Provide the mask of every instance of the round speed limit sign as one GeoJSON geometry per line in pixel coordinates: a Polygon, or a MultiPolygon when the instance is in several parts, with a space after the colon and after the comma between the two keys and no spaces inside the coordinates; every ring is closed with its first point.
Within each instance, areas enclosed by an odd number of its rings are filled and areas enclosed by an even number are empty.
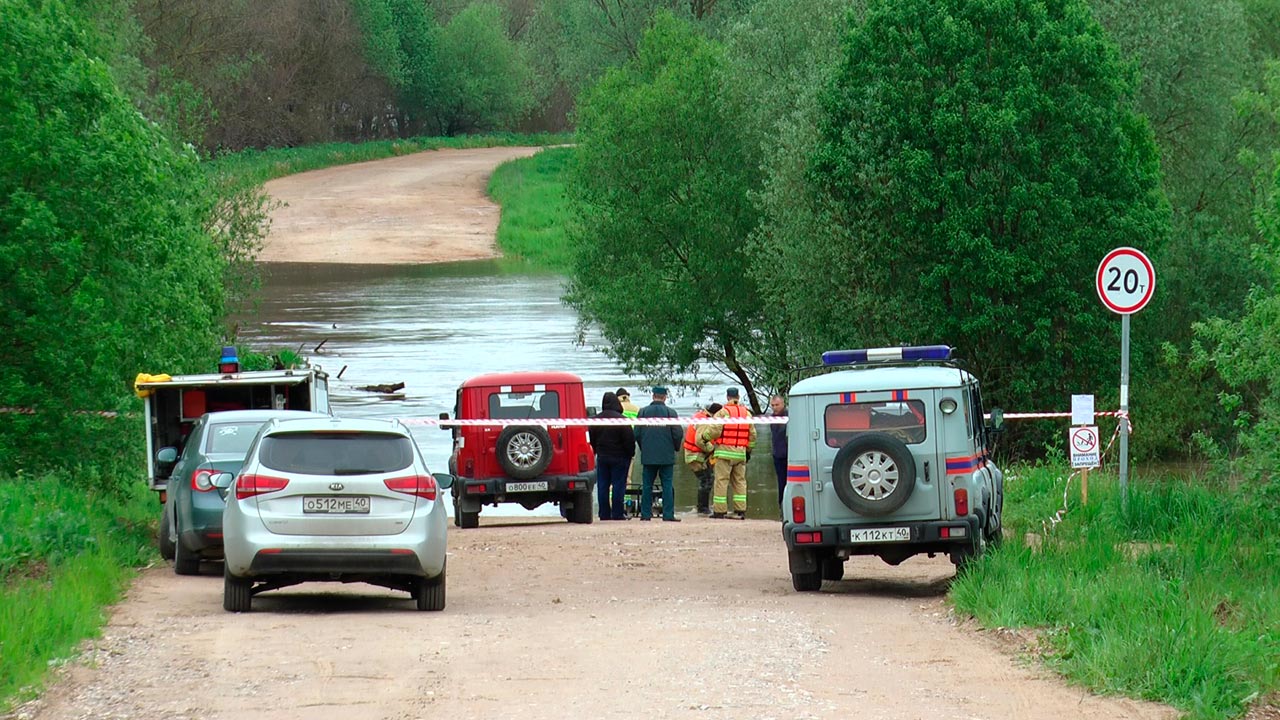
{"type": "Polygon", "coordinates": [[[1096,286],[1099,296],[1106,307],[1117,314],[1126,315],[1136,313],[1148,304],[1153,295],[1155,287],[1155,274],[1153,265],[1144,253],[1134,248],[1122,247],[1113,250],[1106,255],[1098,267],[1096,275],[1096,286]]]}

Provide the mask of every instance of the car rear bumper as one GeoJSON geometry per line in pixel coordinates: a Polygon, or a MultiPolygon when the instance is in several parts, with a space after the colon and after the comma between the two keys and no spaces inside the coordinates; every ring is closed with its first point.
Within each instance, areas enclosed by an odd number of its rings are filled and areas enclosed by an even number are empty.
{"type": "Polygon", "coordinates": [[[544,501],[558,499],[577,493],[588,492],[595,486],[595,472],[570,475],[541,476],[531,480],[520,480],[505,477],[481,479],[458,478],[453,491],[468,499],[475,499],[482,503],[544,501]],[[520,489],[527,488],[534,483],[536,489],[520,489]],[[545,482],[545,488],[536,486],[545,482]]]}
{"type": "Polygon", "coordinates": [[[978,517],[973,515],[952,520],[919,522],[887,522],[883,523],[816,527],[800,524],[785,523],[783,529],[783,534],[788,550],[795,554],[810,550],[845,551],[850,555],[882,555],[887,548],[908,548],[911,554],[935,552],[946,553],[971,545],[981,529],[978,517]],[[872,529],[905,528],[910,530],[910,539],[903,541],[855,542],[851,540],[851,532],[872,529]],[[957,530],[963,529],[963,534],[956,538],[957,530]],[[944,537],[944,529],[949,537],[944,537]]]}
{"type": "Polygon", "coordinates": [[[283,550],[275,552],[261,550],[251,561],[249,576],[258,577],[280,574],[403,575],[410,576],[422,576],[426,573],[416,554],[410,550],[283,550]]]}
{"type": "Polygon", "coordinates": [[[403,531],[392,535],[286,535],[269,532],[257,512],[240,504],[230,505],[224,520],[224,552],[228,571],[239,578],[288,574],[301,575],[344,575],[363,576],[396,575],[435,577],[444,569],[446,550],[446,519],[444,506],[436,501],[430,511],[416,513],[403,531]]]}

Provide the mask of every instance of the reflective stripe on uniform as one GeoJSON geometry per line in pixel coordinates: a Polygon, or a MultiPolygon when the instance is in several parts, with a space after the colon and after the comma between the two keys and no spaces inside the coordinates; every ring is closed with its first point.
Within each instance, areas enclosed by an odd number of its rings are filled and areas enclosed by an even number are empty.
{"type": "Polygon", "coordinates": [[[736,502],[741,502],[745,503],[748,497],[744,494],[745,495],[734,495],[732,499],[736,502]]]}
{"type": "Polygon", "coordinates": [[[734,448],[723,446],[716,446],[713,455],[718,458],[723,458],[729,460],[746,460],[746,449],[734,448]]]}
{"type": "Polygon", "coordinates": [[[727,497],[723,496],[713,496],[713,502],[716,503],[723,504],[727,502],[727,497]]]}

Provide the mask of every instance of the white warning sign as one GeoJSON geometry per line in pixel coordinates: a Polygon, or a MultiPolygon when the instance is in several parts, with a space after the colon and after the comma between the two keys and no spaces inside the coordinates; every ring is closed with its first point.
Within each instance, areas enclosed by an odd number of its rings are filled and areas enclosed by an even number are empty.
{"type": "Polygon", "coordinates": [[[1068,445],[1070,453],[1072,468],[1095,468],[1100,466],[1100,453],[1098,428],[1094,426],[1071,427],[1068,432],[1068,445]]]}

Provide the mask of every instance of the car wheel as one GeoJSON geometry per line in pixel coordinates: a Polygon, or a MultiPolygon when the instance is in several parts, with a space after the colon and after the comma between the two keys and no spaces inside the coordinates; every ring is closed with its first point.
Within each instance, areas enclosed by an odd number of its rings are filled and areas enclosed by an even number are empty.
{"type": "Polygon", "coordinates": [[[546,470],[552,460],[553,448],[548,432],[545,428],[537,426],[510,426],[501,431],[496,444],[496,453],[499,464],[505,473],[514,479],[525,480],[536,478],[546,470]]]}
{"type": "Polygon", "coordinates": [[[228,570],[224,570],[224,595],[223,602],[224,610],[231,612],[247,612],[251,610],[252,600],[252,580],[248,578],[240,578],[232,575],[228,570]]]}
{"type": "Polygon", "coordinates": [[[843,559],[834,556],[822,559],[821,580],[834,581],[839,581],[843,579],[845,570],[845,563],[843,559]]]}
{"type": "Polygon", "coordinates": [[[157,538],[158,549],[161,556],[164,560],[173,560],[175,556],[175,545],[172,537],[171,518],[171,513],[168,505],[166,504],[163,509],[159,524],[159,528],[157,538]]]}
{"type": "Polygon", "coordinates": [[[569,512],[567,519],[572,523],[581,524],[591,524],[594,518],[592,498],[592,493],[588,491],[575,494],[573,500],[573,506],[569,512]]]}
{"type": "Polygon", "coordinates": [[[796,573],[792,572],[793,589],[798,592],[812,592],[820,590],[823,579],[823,573],[821,568],[812,572],[796,573]]]}
{"type": "Polygon", "coordinates": [[[178,575],[188,576],[199,575],[200,571],[200,562],[201,560],[199,555],[185,548],[180,535],[174,543],[174,572],[178,575]]]}
{"type": "Polygon", "coordinates": [[[884,516],[896,511],[906,503],[915,487],[915,461],[910,451],[902,441],[891,435],[877,432],[860,435],[847,443],[837,454],[833,462],[832,479],[837,495],[848,508],[859,514],[869,516],[884,516]]]}
{"type": "Polygon", "coordinates": [[[952,553],[950,558],[958,574],[966,571],[989,550],[985,532],[979,532],[972,543],[952,553]]]}
{"type": "Polygon", "coordinates": [[[446,572],[443,568],[441,572],[436,578],[423,578],[419,579],[414,597],[418,611],[442,611],[446,605],[446,572]]]}

